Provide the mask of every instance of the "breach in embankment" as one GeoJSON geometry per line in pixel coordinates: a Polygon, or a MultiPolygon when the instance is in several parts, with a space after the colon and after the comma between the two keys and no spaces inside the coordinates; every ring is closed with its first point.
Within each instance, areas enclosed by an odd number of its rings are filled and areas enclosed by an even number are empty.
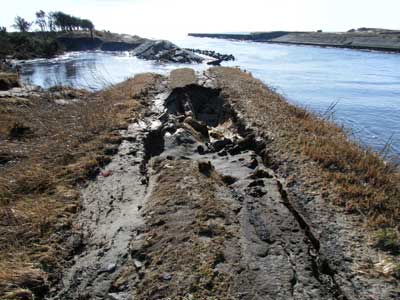
{"type": "Polygon", "coordinates": [[[314,299],[399,299],[399,196],[399,172],[373,153],[361,149],[347,138],[341,129],[301,109],[294,107],[249,74],[233,68],[213,68],[199,75],[188,69],[174,70],[169,77],[152,74],[143,74],[104,91],[94,94],[72,90],[54,90],[52,94],[37,92],[30,98],[8,94],[1,98],[3,116],[8,118],[1,126],[3,161],[0,168],[0,191],[7,201],[2,202],[1,238],[5,241],[1,249],[0,296],[4,298],[49,299],[314,299]],[[39,217],[45,210],[46,218],[39,217]]]}

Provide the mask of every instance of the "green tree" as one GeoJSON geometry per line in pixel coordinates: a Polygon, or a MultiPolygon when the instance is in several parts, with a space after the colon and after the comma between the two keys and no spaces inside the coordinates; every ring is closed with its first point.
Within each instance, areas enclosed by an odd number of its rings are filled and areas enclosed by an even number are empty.
{"type": "Polygon", "coordinates": [[[41,11],[36,12],[36,20],[35,22],[39,27],[41,31],[42,32],[43,32],[47,31],[47,27],[46,14],[43,10],[39,10],[41,11]]]}
{"type": "Polygon", "coordinates": [[[50,12],[47,16],[47,22],[49,31],[53,32],[56,31],[55,18],[54,14],[55,14],[54,12],[50,12]]]}
{"type": "Polygon", "coordinates": [[[58,30],[65,31],[88,30],[91,32],[91,36],[93,37],[93,31],[95,27],[91,21],[87,19],[83,19],[67,14],[63,12],[58,11],[56,12],[52,12],[48,14],[48,26],[51,31],[58,30]]]}
{"type": "Polygon", "coordinates": [[[19,16],[18,15],[15,19],[14,24],[12,25],[13,27],[21,32],[28,32],[32,25],[33,24],[27,21],[23,18],[19,16]]]}
{"type": "Polygon", "coordinates": [[[82,21],[81,19],[80,25],[83,30],[89,30],[91,34],[91,38],[93,38],[93,35],[94,25],[91,21],[87,19],[83,19],[82,21]]]}

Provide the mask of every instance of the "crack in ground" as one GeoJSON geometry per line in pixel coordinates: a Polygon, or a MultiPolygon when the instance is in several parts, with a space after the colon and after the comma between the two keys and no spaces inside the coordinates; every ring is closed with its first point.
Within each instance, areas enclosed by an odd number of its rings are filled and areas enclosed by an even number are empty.
{"type": "Polygon", "coordinates": [[[332,288],[334,295],[336,299],[346,300],[348,299],[341,289],[334,276],[336,272],[331,268],[327,259],[323,257],[320,253],[320,243],[313,233],[310,226],[305,219],[294,207],[289,200],[287,192],[285,191],[281,182],[277,179],[277,185],[282,198],[284,204],[292,214],[298,222],[300,226],[304,231],[306,237],[310,240],[311,244],[317,254],[311,256],[311,252],[309,249],[309,254],[313,261],[314,276],[322,283],[320,274],[324,274],[329,276],[332,283],[332,288]]]}

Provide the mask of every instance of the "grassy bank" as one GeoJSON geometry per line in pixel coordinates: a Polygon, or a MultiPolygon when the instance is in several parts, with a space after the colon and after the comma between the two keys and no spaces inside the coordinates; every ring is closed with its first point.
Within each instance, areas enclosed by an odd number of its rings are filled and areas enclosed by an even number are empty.
{"type": "Polygon", "coordinates": [[[268,149],[265,155],[266,162],[286,176],[290,185],[299,182],[309,190],[313,190],[319,194],[325,199],[343,207],[345,212],[359,214],[369,227],[378,231],[376,244],[395,254],[400,251],[400,244],[398,232],[400,221],[400,174],[398,168],[393,164],[386,162],[377,154],[370,150],[361,149],[356,143],[352,142],[341,128],[303,109],[291,105],[281,96],[267,88],[261,81],[254,79],[251,75],[232,68],[213,68],[210,73],[216,78],[226,97],[242,115],[244,119],[262,136],[268,141],[268,149]]]}
{"type": "Polygon", "coordinates": [[[142,105],[139,100],[157,80],[157,76],[148,74],[139,76],[116,87],[97,94],[68,89],[55,89],[45,93],[33,94],[28,98],[0,98],[0,264],[0,299],[33,299],[32,293],[39,297],[46,293],[50,283],[57,281],[62,260],[71,254],[67,241],[71,232],[77,229],[72,227],[71,218],[79,209],[79,186],[97,175],[101,168],[110,161],[111,157],[121,140],[118,129],[125,128],[130,120],[139,117],[142,105]]]}

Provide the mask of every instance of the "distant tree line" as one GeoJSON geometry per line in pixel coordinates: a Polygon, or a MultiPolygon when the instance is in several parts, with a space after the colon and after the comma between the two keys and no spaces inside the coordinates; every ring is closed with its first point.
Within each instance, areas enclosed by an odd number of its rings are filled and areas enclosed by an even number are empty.
{"type": "Polygon", "coordinates": [[[19,16],[15,18],[13,26],[16,29],[21,32],[29,32],[32,26],[32,25],[36,24],[39,28],[41,32],[70,31],[86,30],[91,32],[91,36],[93,37],[93,31],[95,27],[93,23],[88,19],[82,19],[59,11],[47,13],[42,10],[36,12],[36,19],[34,22],[30,22],[23,18],[19,16]]]}
{"type": "Polygon", "coordinates": [[[52,57],[63,51],[63,47],[58,41],[56,32],[70,32],[82,30],[89,31],[93,39],[94,24],[89,19],[82,19],[59,11],[47,13],[41,10],[36,13],[36,19],[32,21],[27,20],[20,16],[15,17],[13,27],[21,33],[8,32],[6,27],[0,26],[0,62],[8,57],[12,57],[20,59],[28,59],[40,57],[52,57]],[[39,32],[39,34],[24,34],[34,30],[39,32]]]}
{"type": "MultiPolygon", "coordinates": [[[[93,31],[94,27],[93,23],[87,19],[83,19],[70,15],[66,14],[62,12],[51,12],[48,17],[49,23],[49,27],[50,31],[58,30],[63,31],[67,31],[86,30],[93,31]]],[[[44,20],[46,19],[41,19],[44,20]]]]}

